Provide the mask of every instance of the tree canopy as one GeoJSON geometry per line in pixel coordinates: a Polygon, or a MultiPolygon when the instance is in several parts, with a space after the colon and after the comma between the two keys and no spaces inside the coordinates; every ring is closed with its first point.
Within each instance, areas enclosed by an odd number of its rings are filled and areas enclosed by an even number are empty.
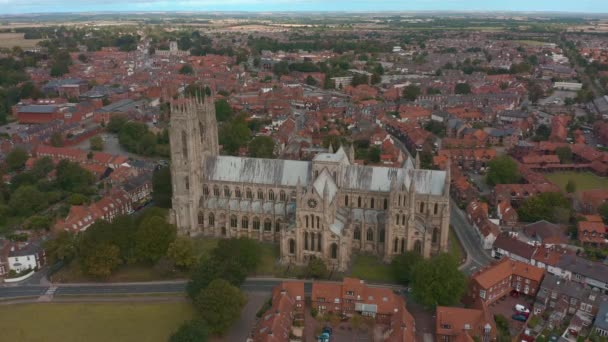
{"type": "Polygon", "coordinates": [[[152,198],[155,204],[156,205],[162,208],[171,208],[172,200],[172,183],[170,171],[170,167],[162,167],[162,168],[155,170],[153,174],[152,184],[153,190],[152,194],[152,198]]]}
{"type": "Polygon", "coordinates": [[[215,279],[203,290],[197,296],[195,302],[195,306],[200,315],[207,323],[211,332],[215,334],[222,334],[228,330],[231,326],[239,317],[246,300],[240,289],[234,286],[224,279],[215,279]]]}
{"type": "Polygon", "coordinates": [[[486,181],[489,185],[504,184],[510,184],[519,182],[521,177],[519,172],[517,163],[512,159],[508,156],[499,156],[491,160],[488,165],[489,169],[486,177],[486,181]]]}
{"type": "Polygon", "coordinates": [[[457,94],[466,95],[471,93],[471,88],[469,84],[467,83],[457,83],[455,87],[455,94],[457,94]]]}
{"type": "Polygon", "coordinates": [[[216,118],[218,122],[223,122],[228,121],[232,118],[234,114],[232,108],[226,99],[220,99],[216,101],[215,100],[215,104],[216,118]]]}
{"type": "Polygon", "coordinates": [[[27,152],[23,149],[19,147],[15,147],[14,149],[9,152],[6,156],[6,163],[8,167],[9,171],[13,171],[22,169],[25,165],[28,158],[27,152]]]}
{"type": "Polygon", "coordinates": [[[520,220],[524,222],[533,222],[541,220],[545,220],[556,223],[566,223],[569,221],[571,214],[571,205],[569,199],[559,192],[546,192],[527,198],[519,208],[518,213],[520,220]]]}
{"type": "Polygon", "coordinates": [[[176,239],[176,228],[165,220],[165,218],[157,216],[153,216],[143,220],[139,226],[135,237],[136,243],[136,249],[135,251],[138,259],[142,261],[155,262],[159,260],[162,256],[166,254],[170,244],[176,239]]]}
{"type": "Polygon", "coordinates": [[[415,267],[419,262],[423,260],[422,256],[418,253],[412,251],[408,251],[404,253],[394,257],[391,263],[391,270],[396,281],[403,285],[407,285],[412,281],[413,277],[413,272],[415,267]]]}
{"type": "Polygon", "coordinates": [[[425,306],[432,307],[439,305],[446,306],[453,305],[459,302],[466,289],[467,283],[467,278],[465,274],[458,270],[458,261],[451,255],[445,253],[434,256],[430,259],[420,261],[415,265],[412,273],[413,277],[411,281],[413,293],[417,300],[425,306]]]}
{"type": "Polygon", "coordinates": [[[406,100],[411,101],[415,101],[421,94],[421,88],[415,85],[409,85],[404,88],[403,92],[403,96],[406,100]]]}
{"type": "Polygon", "coordinates": [[[253,138],[249,144],[248,150],[249,152],[249,156],[256,158],[274,158],[274,149],[275,145],[274,141],[271,137],[267,136],[259,136],[254,138],[253,138]]]}
{"type": "Polygon", "coordinates": [[[206,323],[199,319],[195,319],[195,320],[184,322],[175,333],[173,333],[169,339],[169,342],[205,342],[208,340],[208,336],[209,330],[206,323]]]}

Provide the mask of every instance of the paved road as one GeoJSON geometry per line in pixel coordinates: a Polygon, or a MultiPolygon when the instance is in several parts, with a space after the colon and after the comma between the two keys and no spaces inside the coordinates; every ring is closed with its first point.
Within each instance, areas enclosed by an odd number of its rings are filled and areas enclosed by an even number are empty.
{"type": "Polygon", "coordinates": [[[460,210],[454,201],[452,201],[450,207],[451,212],[450,219],[451,224],[467,255],[467,261],[461,269],[466,273],[470,274],[482,267],[488,264],[494,260],[482,247],[477,234],[474,228],[470,224],[466,218],[464,212],[460,210]]]}

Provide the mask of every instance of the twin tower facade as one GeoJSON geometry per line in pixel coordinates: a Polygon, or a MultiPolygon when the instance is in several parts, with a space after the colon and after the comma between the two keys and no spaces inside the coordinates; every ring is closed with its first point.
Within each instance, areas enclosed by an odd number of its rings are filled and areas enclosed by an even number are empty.
{"type": "Polygon", "coordinates": [[[331,268],[337,271],[347,271],[354,253],[371,253],[388,262],[395,256],[406,251],[413,251],[426,257],[447,250],[449,227],[449,194],[450,178],[449,171],[419,170],[419,162],[408,159],[402,167],[395,168],[358,165],[354,163],[354,147],[344,147],[316,155],[312,161],[302,161],[219,156],[218,132],[213,99],[209,97],[180,99],[172,105],[170,126],[171,168],[173,194],[170,220],[178,226],[180,234],[217,238],[246,237],[280,245],[281,263],[303,265],[313,258],[321,258],[331,268]]]}

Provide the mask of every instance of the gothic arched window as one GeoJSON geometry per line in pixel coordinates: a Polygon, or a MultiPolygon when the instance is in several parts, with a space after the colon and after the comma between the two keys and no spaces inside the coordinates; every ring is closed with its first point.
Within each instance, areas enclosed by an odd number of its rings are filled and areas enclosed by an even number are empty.
{"type": "Polygon", "coordinates": [[[374,209],[375,204],[375,200],[376,199],[372,198],[371,197],[370,204],[371,209],[374,209]]]}
{"type": "Polygon", "coordinates": [[[253,220],[253,229],[255,230],[259,230],[260,228],[260,221],[258,217],[254,217],[253,220]]]}
{"type": "Polygon", "coordinates": [[[181,135],[182,141],[182,152],[184,160],[187,161],[188,157],[188,140],[186,131],[182,131],[181,135]]]}
{"type": "Polygon", "coordinates": [[[354,231],[354,239],[360,241],[361,239],[361,229],[358,227],[356,227],[354,231]]]}
{"type": "Polygon", "coordinates": [[[246,191],[246,196],[248,199],[252,199],[253,198],[252,191],[250,188],[247,188],[246,191]]]}
{"type": "Polygon", "coordinates": [[[280,201],[286,201],[286,194],[282,189],[279,194],[279,197],[280,201]]]}
{"type": "Polygon", "coordinates": [[[243,216],[242,219],[241,224],[241,228],[244,229],[248,229],[249,223],[248,225],[249,221],[247,216],[243,216]]]}
{"type": "Polygon", "coordinates": [[[348,201],[349,199],[347,194],[345,197],[345,206],[348,206],[348,201]]]}
{"type": "Polygon", "coordinates": [[[264,231],[271,231],[272,229],[272,223],[270,219],[268,217],[266,220],[265,218],[264,225],[264,231]]]}
{"type": "Polygon", "coordinates": [[[321,251],[322,246],[322,242],[321,233],[318,233],[317,236],[317,251],[321,251]]]}
{"type": "Polygon", "coordinates": [[[295,240],[291,239],[289,241],[289,253],[291,254],[295,254],[295,251],[296,247],[295,240]]]}
{"type": "Polygon", "coordinates": [[[220,191],[218,186],[214,186],[213,190],[214,196],[219,197],[220,195],[220,191]]]}
{"type": "Polygon", "coordinates": [[[242,194],[240,189],[241,188],[237,187],[235,189],[235,195],[237,198],[241,198],[242,194]]]}
{"type": "Polygon", "coordinates": [[[394,243],[394,249],[393,247],[394,253],[397,253],[398,250],[399,240],[398,238],[395,238],[394,243]]]}
{"type": "Polygon", "coordinates": [[[211,228],[212,227],[215,225],[215,221],[214,214],[212,213],[210,213],[208,219],[208,224],[211,228]]]}
{"type": "Polygon", "coordinates": [[[380,229],[379,232],[378,242],[384,243],[385,237],[385,229],[380,229]]]}
{"type": "Polygon", "coordinates": [[[230,224],[231,228],[236,228],[237,226],[237,219],[236,215],[231,215],[230,218],[230,224]]]}
{"type": "Polygon", "coordinates": [[[384,208],[385,210],[388,209],[388,199],[384,199],[384,208]]]}
{"type": "Polygon", "coordinates": [[[422,254],[422,244],[420,240],[416,240],[414,244],[414,252],[419,253],[417,254],[422,254]]]}
{"type": "Polygon", "coordinates": [[[331,258],[333,259],[337,259],[338,253],[338,247],[336,243],[332,243],[331,246],[331,258]]]}
{"type": "Polygon", "coordinates": [[[358,198],[358,207],[361,208],[362,206],[362,200],[360,196],[358,198]]]}
{"type": "Polygon", "coordinates": [[[268,193],[269,200],[274,201],[275,199],[275,195],[273,191],[271,190],[269,190],[269,195],[268,193]]]}
{"type": "Polygon", "coordinates": [[[265,199],[264,198],[264,193],[260,188],[257,193],[257,198],[261,200],[265,199]]]}
{"type": "Polygon", "coordinates": [[[369,241],[373,241],[374,239],[374,234],[372,229],[368,227],[366,235],[366,240],[369,241]]]}
{"type": "Polygon", "coordinates": [[[438,211],[438,205],[436,202],[434,205],[434,214],[437,215],[438,211]]]}
{"type": "Polygon", "coordinates": [[[304,250],[308,250],[309,248],[309,233],[307,232],[305,232],[304,237],[304,250]]]}
{"type": "Polygon", "coordinates": [[[438,228],[434,228],[433,230],[432,237],[432,243],[438,243],[439,239],[439,230],[438,228]]]}
{"type": "Polygon", "coordinates": [[[206,184],[205,186],[204,184],[203,189],[203,194],[206,196],[210,195],[209,194],[209,190],[206,184]]]}
{"type": "Polygon", "coordinates": [[[198,218],[198,223],[199,225],[203,225],[204,223],[204,215],[201,213],[199,213],[198,218]]]}
{"type": "Polygon", "coordinates": [[[230,190],[228,186],[225,186],[224,189],[224,196],[226,197],[230,197],[231,193],[230,195],[230,190]]]}

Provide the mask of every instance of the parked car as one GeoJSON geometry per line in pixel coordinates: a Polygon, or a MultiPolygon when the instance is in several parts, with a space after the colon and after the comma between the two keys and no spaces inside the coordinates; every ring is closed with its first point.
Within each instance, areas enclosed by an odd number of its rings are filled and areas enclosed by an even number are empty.
{"type": "Polygon", "coordinates": [[[514,314],[513,316],[512,314],[512,319],[522,322],[526,322],[527,319],[524,315],[520,314],[514,314]]]}
{"type": "Polygon", "coordinates": [[[515,310],[519,313],[525,313],[529,314],[530,312],[531,311],[524,306],[520,304],[516,304],[515,306],[515,310]]]}

